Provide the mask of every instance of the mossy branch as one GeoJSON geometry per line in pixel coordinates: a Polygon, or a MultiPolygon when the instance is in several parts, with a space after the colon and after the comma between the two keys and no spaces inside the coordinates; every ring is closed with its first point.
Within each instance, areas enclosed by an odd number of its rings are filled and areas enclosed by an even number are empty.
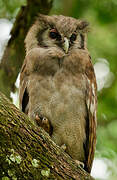
{"type": "Polygon", "coordinates": [[[64,179],[69,180],[67,179],[83,180],[87,179],[88,180],[94,180],[91,176],[80,167],[76,163],[72,158],[67,155],[64,151],[53,142],[48,134],[42,129],[33,124],[24,113],[20,112],[1,92],[0,94],[0,179],[8,179],[6,180],[13,179],[33,180],[37,180],[44,179],[42,180],[51,179],[64,179]]]}

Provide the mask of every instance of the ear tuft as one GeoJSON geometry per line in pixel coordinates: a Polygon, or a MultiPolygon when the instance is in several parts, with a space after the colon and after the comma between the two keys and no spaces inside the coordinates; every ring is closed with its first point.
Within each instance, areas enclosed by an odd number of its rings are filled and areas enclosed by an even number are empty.
{"type": "Polygon", "coordinates": [[[84,32],[88,32],[90,30],[89,25],[90,24],[86,21],[81,21],[78,25],[78,30],[80,30],[84,32]]]}

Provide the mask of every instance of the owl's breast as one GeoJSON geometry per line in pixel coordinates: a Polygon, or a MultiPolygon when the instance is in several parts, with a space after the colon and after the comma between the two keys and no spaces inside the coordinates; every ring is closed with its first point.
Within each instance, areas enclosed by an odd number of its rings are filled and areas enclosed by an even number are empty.
{"type": "Polygon", "coordinates": [[[38,75],[38,80],[35,81],[36,78],[32,77],[33,84],[35,84],[35,87],[30,88],[30,109],[33,111],[29,113],[33,115],[33,114],[38,111],[42,116],[46,117],[50,120],[53,127],[53,133],[52,138],[58,145],[67,144],[68,149],[75,159],[79,159],[76,157],[81,156],[80,159],[84,161],[84,158],[83,142],[85,142],[86,137],[85,130],[86,119],[87,113],[86,115],[85,94],[86,88],[85,81],[84,77],[80,74],[79,73],[76,77],[68,73],[62,69],[59,70],[54,76],[40,77],[38,75]],[[70,149],[73,147],[72,152],[70,149]],[[81,152],[83,153],[82,155],[81,155],[80,151],[81,152]]]}

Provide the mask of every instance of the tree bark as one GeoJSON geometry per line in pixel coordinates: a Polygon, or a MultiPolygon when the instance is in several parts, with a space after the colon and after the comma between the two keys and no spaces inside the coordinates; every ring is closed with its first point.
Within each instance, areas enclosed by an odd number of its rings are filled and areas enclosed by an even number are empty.
{"type": "Polygon", "coordinates": [[[38,127],[31,122],[25,114],[21,112],[0,92],[0,179],[5,180],[13,179],[22,180],[33,180],[60,179],[64,179],[68,180],[70,179],[83,180],[87,179],[88,180],[94,180],[87,172],[85,172],[82,168],[77,165],[75,161],[64,152],[64,150],[59,147],[52,141],[50,137],[42,128],[38,127]]]}
{"type": "Polygon", "coordinates": [[[15,85],[14,85],[18,74],[20,70],[25,55],[24,40],[28,30],[29,30],[29,27],[33,24],[34,20],[38,13],[48,14],[52,6],[52,4],[53,0],[27,0],[27,6],[22,6],[17,16],[14,24],[10,34],[11,34],[11,38],[9,39],[8,44],[5,50],[3,57],[1,61],[0,68],[0,90],[8,97],[10,97],[10,92],[13,91],[14,93],[15,89],[15,85]]]}

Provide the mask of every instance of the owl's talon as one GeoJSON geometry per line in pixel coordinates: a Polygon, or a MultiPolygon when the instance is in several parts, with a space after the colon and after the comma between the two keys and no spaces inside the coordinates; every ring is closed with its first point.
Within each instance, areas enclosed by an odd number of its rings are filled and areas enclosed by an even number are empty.
{"type": "Polygon", "coordinates": [[[50,122],[46,117],[42,117],[37,114],[36,113],[35,119],[38,125],[44,129],[47,133],[49,133],[50,136],[52,133],[53,128],[52,127],[50,122]]]}
{"type": "Polygon", "coordinates": [[[43,116],[42,123],[42,124],[46,124],[49,123],[48,119],[44,117],[43,116]]]}
{"type": "Polygon", "coordinates": [[[47,125],[48,127],[49,121],[46,117],[39,116],[38,114],[37,114],[36,113],[35,119],[38,125],[40,126],[47,125]]]}
{"type": "Polygon", "coordinates": [[[75,160],[76,164],[77,162],[78,167],[80,167],[84,169],[84,163],[78,160],[75,160]]]}
{"type": "Polygon", "coordinates": [[[38,114],[36,114],[35,118],[37,121],[40,120],[40,116],[39,118],[38,114]]]}

